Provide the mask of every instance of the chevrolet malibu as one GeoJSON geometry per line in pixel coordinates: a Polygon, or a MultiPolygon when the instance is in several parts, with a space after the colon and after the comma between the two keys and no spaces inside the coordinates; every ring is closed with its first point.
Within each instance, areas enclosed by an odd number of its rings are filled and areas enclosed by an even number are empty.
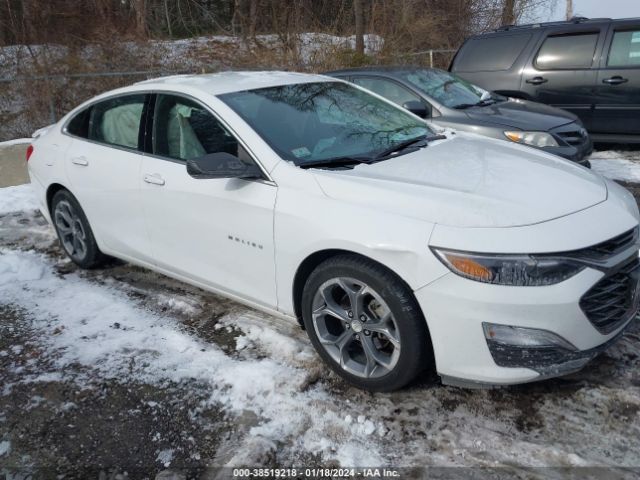
{"type": "Polygon", "coordinates": [[[561,158],[523,146],[464,133],[440,130],[383,98],[348,83],[322,76],[273,72],[254,72],[172,77],[146,81],[96,97],[73,110],[58,123],[37,132],[27,154],[29,172],[44,216],[53,224],[61,244],[73,262],[84,268],[97,267],[110,255],[151,269],[281,317],[299,320],[324,362],[353,385],[375,391],[393,390],[406,385],[425,369],[435,369],[444,383],[460,385],[500,385],[527,382],[576,371],[619,338],[638,311],[638,208],[632,196],[619,185],[561,158]]]}

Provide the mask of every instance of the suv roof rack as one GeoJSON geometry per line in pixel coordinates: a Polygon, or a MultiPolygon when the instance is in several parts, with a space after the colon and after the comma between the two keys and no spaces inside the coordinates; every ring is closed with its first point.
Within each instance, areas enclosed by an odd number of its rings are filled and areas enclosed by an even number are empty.
{"type": "Polygon", "coordinates": [[[516,25],[507,25],[499,27],[491,32],[494,32],[525,29],[536,28],[540,28],[552,26],[557,26],[577,24],[602,22],[613,20],[610,18],[593,18],[593,19],[585,17],[573,17],[569,20],[549,22],[544,22],[516,25]]]}

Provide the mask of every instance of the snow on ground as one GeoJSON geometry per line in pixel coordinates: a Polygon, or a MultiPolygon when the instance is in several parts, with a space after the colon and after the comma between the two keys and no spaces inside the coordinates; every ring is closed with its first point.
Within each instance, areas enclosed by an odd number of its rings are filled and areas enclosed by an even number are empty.
{"type": "Polygon", "coordinates": [[[595,151],[590,158],[591,165],[593,170],[609,178],[635,183],[640,183],[640,151],[636,150],[634,151],[595,151]]]}
{"type": "MultiPolygon", "coordinates": [[[[324,466],[331,460],[342,466],[505,466],[513,471],[523,466],[640,466],[640,329],[636,325],[622,340],[581,372],[570,377],[501,390],[467,390],[437,385],[425,380],[410,389],[390,394],[370,394],[347,386],[325,369],[300,328],[159,275],[124,264],[89,273],[76,270],[61,254],[51,229],[33,209],[37,207],[27,186],[0,189],[0,306],[17,309],[34,334],[35,347],[25,341],[0,351],[0,358],[14,358],[37,348],[39,358],[47,358],[48,366],[33,374],[17,362],[0,375],[0,397],[10,395],[20,384],[62,383],[66,391],[89,389],[88,385],[103,382],[128,386],[143,384],[166,390],[167,382],[182,385],[203,397],[201,408],[191,412],[192,426],[213,429],[218,420],[197,412],[220,407],[235,428],[235,434],[223,441],[216,458],[201,458],[205,465],[213,461],[228,465],[261,465],[266,457],[283,466],[313,462],[324,466]],[[20,380],[7,383],[2,376],[10,374],[20,380]]],[[[181,447],[159,447],[153,457],[159,465],[173,467],[181,447]]],[[[23,454],[10,437],[2,438],[2,419],[5,414],[0,411],[0,455],[23,454]]],[[[47,402],[34,393],[22,409],[25,413],[47,402]]],[[[88,408],[63,397],[60,411],[88,408]]],[[[160,408],[153,400],[145,408],[160,408]]]]}
{"type": "Polygon", "coordinates": [[[16,211],[25,211],[38,209],[38,203],[30,184],[22,185],[4,188],[2,190],[2,195],[0,195],[0,215],[16,211]]]}

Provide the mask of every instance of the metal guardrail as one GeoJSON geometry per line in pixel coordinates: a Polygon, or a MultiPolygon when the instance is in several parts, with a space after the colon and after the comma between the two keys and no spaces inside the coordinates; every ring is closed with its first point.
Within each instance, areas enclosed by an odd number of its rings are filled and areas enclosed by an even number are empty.
{"type": "Polygon", "coordinates": [[[434,65],[434,53],[454,53],[458,50],[452,49],[430,49],[426,50],[417,52],[413,52],[405,54],[407,56],[416,56],[428,54],[429,58],[429,65],[432,69],[434,65]]]}

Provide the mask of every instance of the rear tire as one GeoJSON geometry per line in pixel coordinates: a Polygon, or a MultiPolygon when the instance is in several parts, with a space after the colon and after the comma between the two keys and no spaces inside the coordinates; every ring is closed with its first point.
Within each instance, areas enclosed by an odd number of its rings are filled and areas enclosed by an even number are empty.
{"type": "Polygon", "coordinates": [[[424,316],[410,288],[395,274],[381,265],[369,259],[355,255],[341,255],[329,259],[318,266],[307,279],[302,296],[302,315],[306,330],[315,349],[325,362],[340,376],[356,387],[371,391],[392,391],[406,386],[425,370],[433,367],[432,346],[424,316]]]}
{"type": "Polygon", "coordinates": [[[99,249],[86,216],[80,205],[73,195],[68,190],[61,190],[54,194],[51,203],[51,216],[56,233],[65,252],[73,262],[83,269],[95,268],[103,264],[107,258],[99,249]]]}

